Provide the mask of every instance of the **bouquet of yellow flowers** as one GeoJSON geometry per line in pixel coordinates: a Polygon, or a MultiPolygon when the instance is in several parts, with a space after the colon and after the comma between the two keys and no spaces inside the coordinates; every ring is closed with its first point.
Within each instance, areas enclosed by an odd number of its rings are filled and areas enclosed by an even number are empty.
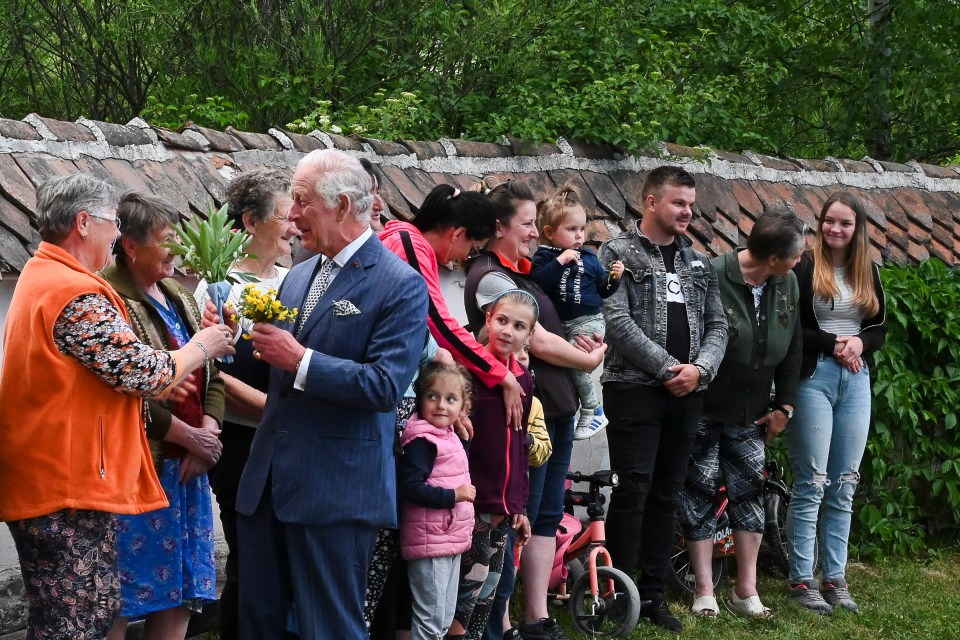
{"type": "MultiPolygon", "coordinates": [[[[237,317],[242,318],[254,323],[259,322],[271,322],[278,321],[282,322],[293,321],[298,313],[298,309],[285,307],[277,298],[277,290],[269,287],[265,292],[254,284],[249,284],[244,287],[238,304],[237,317]]],[[[244,338],[251,337],[245,333],[244,338]]]]}

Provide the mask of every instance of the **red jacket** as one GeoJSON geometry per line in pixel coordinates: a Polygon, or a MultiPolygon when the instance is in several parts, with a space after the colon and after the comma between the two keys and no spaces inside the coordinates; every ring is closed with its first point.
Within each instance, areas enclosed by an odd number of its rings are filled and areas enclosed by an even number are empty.
{"type": "Polygon", "coordinates": [[[426,282],[430,297],[428,324],[430,332],[439,345],[451,352],[455,360],[464,366],[488,388],[498,385],[507,375],[507,368],[495,359],[449,312],[440,285],[437,258],[432,248],[419,230],[410,223],[395,220],[388,222],[379,237],[386,247],[419,271],[426,282]],[[417,262],[414,266],[409,259],[403,243],[404,234],[409,238],[417,262]]]}

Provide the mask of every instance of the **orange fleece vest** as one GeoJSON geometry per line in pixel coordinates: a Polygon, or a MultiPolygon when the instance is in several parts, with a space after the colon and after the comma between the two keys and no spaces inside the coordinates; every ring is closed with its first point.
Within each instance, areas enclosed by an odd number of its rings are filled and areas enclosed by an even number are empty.
{"type": "Polygon", "coordinates": [[[64,509],[83,509],[125,514],[140,513],[168,506],[153,466],[144,427],[141,398],[117,392],[74,358],[65,356],[56,347],[53,337],[54,324],[68,303],[83,294],[101,294],[107,297],[125,319],[129,320],[123,302],[107,283],[84,267],[73,256],[58,247],[44,242],[25,266],[17,284],[6,319],[3,366],[0,375],[0,521],[14,521],[45,515],[64,509]]]}

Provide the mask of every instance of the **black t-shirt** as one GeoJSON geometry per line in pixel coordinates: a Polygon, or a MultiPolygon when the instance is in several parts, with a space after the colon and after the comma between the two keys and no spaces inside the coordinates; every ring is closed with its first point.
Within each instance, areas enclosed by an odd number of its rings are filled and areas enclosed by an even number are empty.
{"type": "Polygon", "coordinates": [[[669,354],[685,365],[690,362],[690,331],[684,294],[679,277],[676,273],[675,264],[677,249],[676,244],[672,243],[668,245],[658,246],[666,268],[667,298],[667,333],[666,348],[669,354]]]}

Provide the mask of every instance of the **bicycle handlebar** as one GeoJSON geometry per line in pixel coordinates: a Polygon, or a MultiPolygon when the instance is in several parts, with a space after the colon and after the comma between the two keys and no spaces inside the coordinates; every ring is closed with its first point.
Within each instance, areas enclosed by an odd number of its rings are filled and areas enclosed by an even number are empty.
{"type": "Polygon", "coordinates": [[[604,486],[615,487],[619,485],[619,481],[618,474],[611,470],[602,470],[589,475],[579,472],[569,471],[565,477],[574,482],[587,482],[593,485],[602,487],[604,486]]]}

